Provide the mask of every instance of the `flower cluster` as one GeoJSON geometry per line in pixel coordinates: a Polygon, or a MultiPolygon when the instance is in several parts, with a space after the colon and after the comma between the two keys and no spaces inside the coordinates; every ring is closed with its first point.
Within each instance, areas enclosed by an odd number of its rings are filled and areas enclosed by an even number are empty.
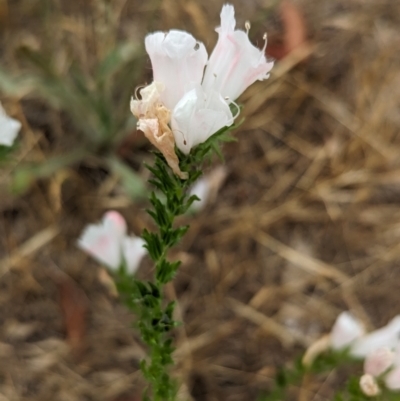
{"type": "Polygon", "coordinates": [[[21,126],[20,122],[8,116],[0,103],[0,145],[8,146],[12,146],[17,135],[20,130],[21,126]]]}
{"type": "Polygon", "coordinates": [[[179,162],[175,152],[175,144],[183,153],[188,154],[193,147],[205,141],[212,135],[222,128],[232,124],[238,113],[238,107],[234,113],[230,106],[254,81],[268,78],[274,62],[268,62],[265,57],[266,35],[264,48],[260,50],[251,43],[248,37],[248,31],[235,30],[234,9],[232,5],[224,5],[221,12],[221,26],[216,29],[219,35],[217,43],[209,59],[204,45],[187,32],[176,30],[166,32],[156,32],[148,35],[145,40],[145,46],[151,60],[153,71],[153,83],[140,90],[141,99],[131,99],[131,111],[138,119],[138,127],[152,143],[162,152],[173,171],[183,179],[185,175],[179,168],[179,162]]]}
{"type": "Polygon", "coordinates": [[[112,269],[118,269],[124,262],[128,271],[133,274],[138,268],[141,260],[148,251],[143,246],[145,243],[141,238],[133,236],[127,236],[127,226],[123,217],[117,211],[109,211],[104,216],[101,223],[96,225],[90,225],[86,227],[78,242],[78,246],[101,263],[112,269]]]}
{"type": "Polygon", "coordinates": [[[376,379],[382,378],[387,388],[394,391],[400,390],[400,315],[395,317],[385,326],[367,334],[362,324],[348,312],[344,312],[337,318],[330,335],[330,343],[332,348],[336,350],[340,350],[348,348],[350,355],[356,358],[364,359],[364,374],[361,378],[360,382],[360,386],[363,392],[370,397],[380,393],[380,389],[376,379]]]}

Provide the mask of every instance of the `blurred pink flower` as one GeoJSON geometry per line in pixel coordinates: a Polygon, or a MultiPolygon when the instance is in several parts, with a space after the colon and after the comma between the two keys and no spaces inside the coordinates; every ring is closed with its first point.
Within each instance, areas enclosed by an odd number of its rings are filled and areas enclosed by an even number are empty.
{"type": "Polygon", "coordinates": [[[78,247],[85,251],[101,263],[113,269],[118,269],[124,261],[128,271],[134,273],[139,266],[141,260],[148,251],[143,246],[145,242],[139,237],[130,237],[126,235],[127,229],[126,223],[123,217],[117,211],[109,211],[104,216],[101,223],[96,225],[94,224],[87,226],[78,241],[78,247]]]}
{"type": "Polygon", "coordinates": [[[354,341],[362,337],[365,333],[363,325],[355,318],[348,312],[342,312],[338,317],[331,331],[330,337],[331,343],[331,347],[335,350],[340,350],[350,346],[354,341]]]}
{"type": "Polygon", "coordinates": [[[20,122],[8,116],[0,103],[0,145],[8,146],[12,146],[20,130],[21,126],[20,122]]]}

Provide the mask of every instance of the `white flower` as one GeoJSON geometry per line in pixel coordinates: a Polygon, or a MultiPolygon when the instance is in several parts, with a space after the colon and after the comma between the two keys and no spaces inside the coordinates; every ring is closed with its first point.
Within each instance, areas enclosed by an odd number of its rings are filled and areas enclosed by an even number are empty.
{"type": "Polygon", "coordinates": [[[382,347],[368,354],[364,362],[364,372],[373,376],[377,377],[381,375],[389,369],[392,365],[394,361],[394,352],[387,347],[382,347]]]}
{"type": "Polygon", "coordinates": [[[161,95],[161,100],[168,109],[172,110],[185,93],[192,89],[195,85],[201,83],[205,66],[207,62],[208,55],[203,43],[197,42],[195,38],[187,32],[176,30],[172,30],[167,33],[161,32],[156,32],[149,35],[145,38],[145,46],[151,60],[153,71],[153,80],[164,84],[165,88],[161,95]]]}
{"type": "Polygon", "coordinates": [[[21,123],[18,121],[8,116],[0,103],[0,145],[12,146],[17,135],[21,127],[21,123]]]}
{"type": "Polygon", "coordinates": [[[124,260],[128,270],[133,274],[137,269],[141,260],[148,251],[143,246],[145,242],[140,237],[129,237],[126,235],[127,229],[126,223],[123,217],[117,211],[110,211],[105,214],[100,224],[94,225],[92,224],[87,227],[78,241],[78,247],[85,251],[101,263],[113,269],[118,269],[124,260]]]}
{"type": "Polygon", "coordinates": [[[356,319],[348,312],[342,312],[338,317],[331,331],[330,338],[331,343],[331,347],[335,350],[340,350],[345,348],[351,345],[354,341],[363,336],[365,332],[364,328],[360,322],[356,319]]]}
{"type": "Polygon", "coordinates": [[[217,92],[213,91],[206,94],[199,84],[197,87],[186,93],[173,110],[171,125],[177,147],[186,154],[189,154],[191,148],[206,141],[212,135],[222,128],[233,124],[233,116],[227,103],[217,92]]]}
{"type": "Polygon", "coordinates": [[[380,394],[380,389],[375,379],[372,375],[368,374],[364,374],[360,379],[360,387],[363,393],[368,396],[371,397],[378,396],[376,395],[380,394]]]}
{"type": "Polygon", "coordinates": [[[256,81],[268,78],[274,62],[267,62],[265,55],[266,42],[262,50],[251,44],[246,32],[235,29],[234,9],[232,5],[224,5],[221,12],[221,25],[217,30],[219,37],[215,48],[208,62],[205,46],[186,31],[172,30],[166,33],[156,32],[148,35],[145,40],[145,47],[151,59],[154,83],[141,90],[142,100],[134,99],[131,103],[131,110],[139,120],[138,126],[150,140],[164,155],[173,171],[183,179],[187,176],[179,170],[178,158],[173,152],[175,144],[183,153],[188,154],[193,147],[205,141],[223,127],[232,125],[238,114],[232,115],[229,105],[249,86],[256,81]],[[172,127],[172,134],[167,130],[167,123],[172,127]],[[154,119],[160,120],[158,126],[154,119]],[[160,116],[164,118],[161,125],[160,116]],[[157,110],[164,110],[160,114],[157,110]],[[139,121],[147,119],[152,121],[139,121]]]}
{"type": "Polygon", "coordinates": [[[267,79],[273,66],[273,62],[267,62],[265,55],[265,47],[261,50],[252,45],[246,32],[239,30],[235,30],[236,23],[234,15],[234,6],[227,4],[223,6],[221,13],[221,26],[216,29],[219,36],[218,41],[212,53],[208,62],[203,82],[203,86],[206,92],[215,90],[230,101],[234,101],[252,84],[257,80],[267,79]]]}
{"type": "Polygon", "coordinates": [[[395,318],[390,321],[387,325],[364,336],[358,340],[352,345],[351,350],[351,355],[358,357],[365,357],[378,349],[383,347],[387,347],[390,349],[395,349],[398,345],[400,333],[400,316],[396,316],[395,318]]]}

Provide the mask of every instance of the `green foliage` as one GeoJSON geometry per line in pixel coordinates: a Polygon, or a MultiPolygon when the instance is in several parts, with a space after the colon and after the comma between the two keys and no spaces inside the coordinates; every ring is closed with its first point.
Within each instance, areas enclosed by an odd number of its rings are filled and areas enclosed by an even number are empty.
{"type": "Polygon", "coordinates": [[[176,382],[169,376],[168,369],[173,362],[172,355],[174,350],[169,332],[179,324],[173,318],[175,302],[165,304],[163,287],[174,278],[180,265],[180,261],[171,261],[167,259],[168,251],[180,241],[190,226],[175,227],[174,222],[176,217],[185,214],[197,197],[189,195],[189,189],[202,174],[201,166],[214,154],[220,153],[219,148],[221,143],[231,139],[228,134],[235,126],[226,127],[215,134],[209,140],[193,149],[188,156],[178,151],[181,170],[188,172],[188,180],[182,180],[172,172],[161,153],[155,152],[155,161],[154,166],[146,166],[153,175],[149,182],[156,189],[149,195],[150,207],[147,212],[154,222],[157,228],[156,233],[145,229],[142,234],[148,252],[155,265],[154,277],[153,281],[141,281],[130,276],[126,271],[125,265],[121,267],[117,279],[118,290],[128,306],[137,313],[137,326],[140,331],[142,339],[149,348],[149,354],[147,359],[141,362],[141,369],[144,376],[151,385],[144,393],[143,400],[162,401],[170,401],[175,400],[177,389],[176,382]]]}

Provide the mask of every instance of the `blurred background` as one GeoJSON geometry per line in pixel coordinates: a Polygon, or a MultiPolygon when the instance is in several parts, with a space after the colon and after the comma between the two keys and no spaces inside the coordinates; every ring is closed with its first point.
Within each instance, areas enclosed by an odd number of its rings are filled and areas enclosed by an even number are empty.
{"type": "MultiPolygon", "coordinates": [[[[184,261],[177,278],[167,291],[167,298],[178,300],[177,319],[184,323],[176,330],[175,375],[182,384],[181,399],[200,401],[252,401],[270,390],[278,368],[291,364],[306,348],[329,330],[341,310],[351,310],[370,330],[384,325],[400,311],[400,140],[399,135],[400,67],[400,2],[389,0],[233,0],[239,29],[251,21],[250,39],[261,49],[263,33],[268,32],[268,56],[277,60],[269,81],[255,83],[239,100],[245,120],[235,134],[238,140],[224,147],[225,180],[216,180],[215,194],[201,210],[180,220],[192,227],[171,258],[184,261]]],[[[97,222],[107,210],[114,209],[123,213],[132,234],[152,225],[145,211],[149,175],[142,164],[152,162],[151,148],[136,126],[128,104],[137,87],[152,82],[151,66],[142,43],[147,32],[175,28],[189,31],[212,52],[222,1],[181,0],[89,0],[0,0],[0,96],[6,112],[24,124],[15,150],[0,172],[0,401],[130,401],[139,400],[143,385],[138,366],[145,352],[132,325],[134,318],[118,299],[109,273],[75,246],[85,224],[97,222]]],[[[291,389],[288,400],[330,400],[335,389],[344,383],[347,374],[333,370],[291,389]]],[[[146,258],[138,275],[148,276],[152,265],[146,258]]],[[[213,166],[206,166],[206,171],[213,175],[213,166]]]]}

